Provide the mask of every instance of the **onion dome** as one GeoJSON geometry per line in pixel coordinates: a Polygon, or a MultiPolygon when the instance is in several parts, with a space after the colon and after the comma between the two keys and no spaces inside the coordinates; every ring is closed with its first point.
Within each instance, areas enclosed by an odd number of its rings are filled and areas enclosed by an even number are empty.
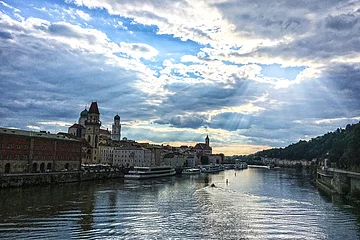
{"type": "Polygon", "coordinates": [[[85,110],[84,110],[80,113],[80,117],[84,117],[87,118],[88,114],[88,112],[86,108],[85,110]]]}
{"type": "Polygon", "coordinates": [[[114,118],[114,120],[120,120],[120,116],[117,114],[114,118]]]}

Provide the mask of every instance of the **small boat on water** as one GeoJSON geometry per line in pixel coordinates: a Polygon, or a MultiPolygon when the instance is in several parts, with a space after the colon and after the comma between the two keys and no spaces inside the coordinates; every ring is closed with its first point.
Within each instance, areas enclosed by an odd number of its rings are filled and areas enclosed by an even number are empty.
{"type": "Polygon", "coordinates": [[[129,171],[129,173],[124,175],[124,178],[131,179],[141,179],[152,178],[170,176],[175,175],[176,173],[175,169],[169,166],[153,166],[151,167],[134,167],[134,169],[129,171]]]}
{"type": "Polygon", "coordinates": [[[201,172],[201,170],[197,168],[186,168],[188,169],[183,169],[182,174],[197,174],[201,172]]]}
{"type": "Polygon", "coordinates": [[[201,165],[200,168],[202,173],[216,173],[221,171],[222,170],[219,165],[213,164],[215,165],[201,165]]]}

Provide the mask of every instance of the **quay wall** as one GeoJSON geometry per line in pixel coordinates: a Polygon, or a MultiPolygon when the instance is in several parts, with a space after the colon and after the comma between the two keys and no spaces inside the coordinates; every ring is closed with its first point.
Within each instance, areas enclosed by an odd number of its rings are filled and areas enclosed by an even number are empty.
{"type": "Polygon", "coordinates": [[[333,193],[348,196],[352,196],[360,199],[360,173],[337,169],[329,168],[327,169],[318,169],[317,174],[317,183],[318,187],[324,190],[329,191],[333,193]]]}
{"type": "Polygon", "coordinates": [[[120,178],[124,176],[124,173],[120,171],[86,171],[88,172],[80,171],[76,171],[72,172],[61,172],[39,173],[32,173],[10,174],[4,174],[0,175],[0,188],[19,187],[31,186],[36,185],[47,185],[67,183],[74,182],[88,181],[101,179],[105,179],[120,178]]]}

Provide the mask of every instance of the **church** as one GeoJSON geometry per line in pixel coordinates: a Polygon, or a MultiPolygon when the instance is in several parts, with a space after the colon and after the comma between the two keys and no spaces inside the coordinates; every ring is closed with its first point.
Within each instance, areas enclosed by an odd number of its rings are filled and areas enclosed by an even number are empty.
{"type": "Polygon", "coordinates": [[[98,107],[97,102],[92,102],[88,111],[86,108],[80,113],[80,117],[77,123],[74,124],[68,128],[68,133],[76,137],[81,138],[86,140],[89,145],[88,149],[86,151],[86,157],[84,163],[99,163],[100,158],[99,145],[99,140],[101,135],[107,135],[111,136],[111,140],[118,141],[121,139],[121,130],[120,117],[117,113],[114,118],[114,122],[112,125],[112,131],[110,135],[109,130],[101,129],[100,113],[98,107]]]}

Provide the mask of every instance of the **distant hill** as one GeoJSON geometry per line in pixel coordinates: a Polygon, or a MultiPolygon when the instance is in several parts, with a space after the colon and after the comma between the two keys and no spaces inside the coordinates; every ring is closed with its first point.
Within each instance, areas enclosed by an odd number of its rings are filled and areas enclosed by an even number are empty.
{"type": "Polygon", "coordinates": [[[328,158],[331,163],[339,168],[348,169],[360,166],[360,121],[359,123],[345,126],[345,129],[339,128],[333,132],[329,132],[321,136],[319,136],[308,141],[300,140],[298,143],[292,144],[284,148],[277,148],[261,151],[247,157],[256,158],[264,157],[294,160],[298,160],[302,159],[311,160],[315,158],[319,160],[326,158],[328,158]]]}

